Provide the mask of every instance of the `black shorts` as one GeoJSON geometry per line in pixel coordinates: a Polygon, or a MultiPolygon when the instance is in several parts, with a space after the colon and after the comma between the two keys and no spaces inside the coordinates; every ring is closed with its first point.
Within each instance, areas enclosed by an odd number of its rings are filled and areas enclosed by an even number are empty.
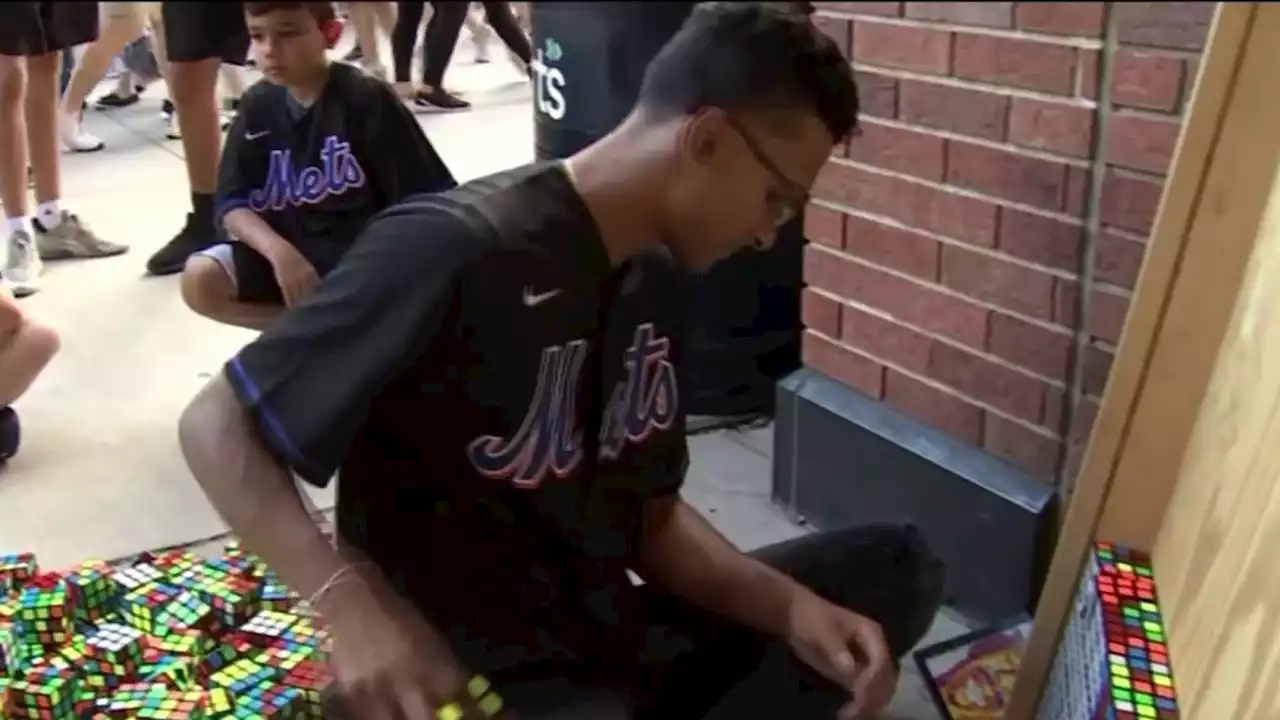
{"type": "Polygon", "coordinates": [[[99,33],[99,14],[97,2],[0,2],[0,55],[19,57],[41,56],[97,40],[99,33]]]}
{"type": "Polygon", "coordinates": [[[168,1],[162,3],[162,14],[167,55],[170,62],[195,62],[216,58],[228,64],[245,65],[249,47],[249,39],[244,20],[243,2],[168,1]]]}
{"type": "MultiPolygon", "coordinates": [[[[284,299],[275,277],[274,269],[268,260],[252,248],[240,242],[230,242],[212,246],[197,254],[216,261],[236,288],[236,299],[240,302],[271,305],[284,305],[284,299]]],[[[308,257],[321,279],[333,268],[333,264],[308,257]]]]}

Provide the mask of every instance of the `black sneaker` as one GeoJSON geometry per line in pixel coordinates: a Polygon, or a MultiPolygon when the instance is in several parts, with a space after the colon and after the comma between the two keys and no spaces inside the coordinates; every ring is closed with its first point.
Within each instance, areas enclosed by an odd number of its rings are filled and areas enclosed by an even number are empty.
{"type": "Polygon", "coordinates": [[[188,213],[185,225],[177,235],[148,259],[146,266],[148,273],[158,276],[175,274],[182,271],[189,256],[205,249],[217,243],[217,237],[212,227],[205,227],[203,223],[197,223],[194,213],[188,213]]]}
{"type": "Polygon", "coordinates": [[[171,99],[166,98],[162,101],[161,114],[167,117],[175,114],[175,107],[171,99]]]}
{"type": "Polygon", "coordinates": [[[95,102],[95,106],[101,110],[109,110],[122,108],[131,106],[139,102],[139,94],[143,88],[136,86],[134,92],[128,95],[122,95],[115,91],[113,91],[101,97],[95,102]]]}
{"type": "Polygon", "coordinates": [[[415,110],[427,112],[452,111],[466,110],[472,108],[470,103],[443,89],[436,88],[429,90],[420,90],[412,97],[412,104],[415,110]]]}

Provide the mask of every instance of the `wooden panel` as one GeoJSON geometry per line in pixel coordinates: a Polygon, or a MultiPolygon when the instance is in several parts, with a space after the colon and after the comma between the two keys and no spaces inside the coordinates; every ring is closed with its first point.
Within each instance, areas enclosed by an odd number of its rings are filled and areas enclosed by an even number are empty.
{"type": "Polygon", "coordinates": [[[1189,445],[1154,553],[1154,566],[1163,601],[1176,682],[1186,720],[1271,720],[1280,716],[1280,573],[1275,553],[1280,546],[1280,206],[1280,132],[1280,93],[1275,92],[1275,78],[1280,75],[1280,6],[1267,5],[1259,14],[1256,33],[1270,39],[1250,45],[1242,80],[1253,72],[1264,74],[1273,90],[1249,96],[1253,116],[1270,118],[1250,140],[1257,158],[1242,161],[1239,195],[1265,196],[1268,203],[1261,228],[1227,227],[1224,232],[1257,235],[1257,243],[1189,445]],[[1255,166],[1270,162],[1270,173],[1261,179],[1255,166]]]}
{"type": "MultiPolygon", "coordinates": [[[[1205,260],[1205,243],[1218,243],[1206,221],[1223,213],[1222,203],[1234,197],[1221,190],[1205,193],[1213,164],[1219,177],[1238,157],[1217,156],[1227,115],[1259,5],[1255,3],[1220,4],[1181,138],[1115,363],[1036,614],[1036,622],[1005,717],[1011,720],[1032,718],[1060,636],[1086,553],[1109,506],[1108,530],[1117,531],[1129,542],[1147,549],[1155,540],[1157,523],[1145,522],[1146,516],[1158,516],[1173,490],[1180,445],[1189,435],[1206,384],[1223,322],[1212,328],[1168,315],[1176,300],[1179,308],[1197,307],[1196,293],[1207,288],[1213,302],[1203,304],[1225,319],[1233,303],[1235,282],[1216,285],[1217,278],[1186,262],[1188,255],[1205,260]],[[1131,451],[1167,471],[1158,478],[1137,462],[1124,456],[1131,451]],[[1116,484],[1126,485],[1119,494],[1139,497],[1147,504],[1110,501],[1116,484]],[[1176,357],[1201,345],[1207,352],[1180,365],[1176,357]],[[1166,433],[1163,437],[1146,426],[1152,418],[1163,419],[1166,433]],[[1180,394],[1172,405],[1160,398],[1172,388],[1180,394]],[[1120,467],[1129,469],[1121,483],[1114,483],[1120,467]]],[[[1223,260],[1216,270],[1233,269],[1238,278],[1248,253],[1220,257],[1211,253],[1206,257],[1223,260]]]]}

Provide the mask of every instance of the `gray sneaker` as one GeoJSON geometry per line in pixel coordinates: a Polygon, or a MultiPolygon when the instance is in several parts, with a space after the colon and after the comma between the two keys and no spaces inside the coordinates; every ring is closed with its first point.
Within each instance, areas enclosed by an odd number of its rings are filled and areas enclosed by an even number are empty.
{"type": "Polygon", "coordinates": [[[99,258],[123,254],[129,249],[127,245],[116,244],[102,239],[75,215],[63,210],[61,223],[51,229],[44,229],[38,221],[34,222],[40,259],[55,260],[77,258],[99,258]]]}
{"type": "Polygon", "coordinates": [[[25,297],[39,291],[39,278],[43,268],[41,259],[37,253],[35,243],[29,233],[24,230],[13,232],[7,239],[5,261],[2,274],[6,285],[10,288],[16,297],[25,297]]]}

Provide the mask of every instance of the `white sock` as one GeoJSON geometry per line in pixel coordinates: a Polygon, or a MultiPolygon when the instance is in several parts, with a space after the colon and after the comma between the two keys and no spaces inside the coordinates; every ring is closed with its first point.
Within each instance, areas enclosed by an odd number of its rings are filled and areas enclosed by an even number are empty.
{"type": "Polygon", "coordinates": [[[21,217],[8,218],[6,222],[6,229],[5,236],[7,237],[21,231],[30,234],[32,230],[30,218],[25,216],[21,217]]]}
{"type": "Polygon", "coordinates": [[[59,202],[55,200],[41,203],[38,205],[36,217],[42,227],[46,230],[51,230],[57,227],[62,221],[62,214],[59,206],[59,202]]]}

